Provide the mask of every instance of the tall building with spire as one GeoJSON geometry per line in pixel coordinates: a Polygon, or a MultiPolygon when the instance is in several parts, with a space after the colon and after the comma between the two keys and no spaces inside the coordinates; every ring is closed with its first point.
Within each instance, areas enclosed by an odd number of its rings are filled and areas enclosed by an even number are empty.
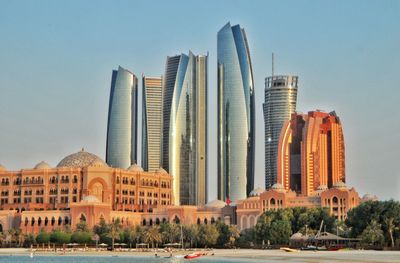
{"type": "Polygon", "coordinates": [[[207,101],[207,64],[208,56],[200,55],[196,56],[190,51],[189,55],[183,54],[167,58],[164,82],[163,107],[163,139],[162,160],[163,166],[167,168],[169,172],[174,178],[174,185],[175,203],[182,205],[201,205],[206,203],[207,199],[207,101]]]}
{"type": "Polygon", "coordinates": [[[142,79],[142,166],[145,171],[153,172],[159,170],[161,163],[161,143],[162,115],[162,77],[149,77],[143,76],[142,79]]]}
{"type": "Polygon", "coordinates": [[[106,150],[106,162],[111,166],[125,169],[137,161],[137,102],[138,100],[137,95],[138,91],[137,84],[137,77],[131,72],[119,66],[118,70],[114,70],[113,69],[109,102],[106,150]]]}
{"type": "Polygon", "coordinates": [[[263,105],[265,136],[265,188],[268,189],[277,182],[277,160],[279,137],[284,123],[290,119],[292,113],[296,112],[296,107],[298,83],[298,76],[285,75],[283,76],[273,76],[265,78],[265,101],[263,105]]]}
{"type": "Polygon", "coordinates": [[[232,26],[228,23],[218,32],[217,39],[218,83],[218,199],[225,200],[228,198],[234,202],[239,199],[244,199],[254,189],[254,134],[255,130],[254,89],[252,67],[247,39],[244,29],[238,25],[232,26]]]}

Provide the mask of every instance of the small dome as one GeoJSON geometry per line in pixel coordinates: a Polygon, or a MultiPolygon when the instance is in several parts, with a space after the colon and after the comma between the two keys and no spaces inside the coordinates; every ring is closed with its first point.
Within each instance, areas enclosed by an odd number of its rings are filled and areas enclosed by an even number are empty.
{"type": "Polygon", "coordinates": [[[136,164],[131,165],[130,168],[129,166],[127,170],[134,172],[142,172],[144,171],[143,168],[136,164]]]}
{"type": "Polygon", "coordinates": [[[375,195],[369,194],[365,194],[362,198],[362,202],[374,201],[378,201],[378,197],[375,195]]]}
{"type": "Polygon", "coordinates": [[[41,161],[41,162],[36,165],[35,165],[34,169],[51,169],[50,165],[43,161],[41,161]]]}
{"type": "Polygon", "coordinates": [[[161,167],[156,171],[156,173],[167,174],[168,174],[166,170],[161,167]]]}
{"type": "Polygon", "coordinates": [[[336,182],[334,185],[333,183],[333,188],[338,189],[347,189],[347,187],[344,182],[340,181],[336,182]]]}
{"type": "Polygon", "coordinates": [[[205,207],[210,208],[220,208],[218,209],[225,207],[227,205],[224,201],[218,200],[214,200],[209,202],[205,205],[205,207]]]}
{"type": "Polygon", "coordinates": [[[329,188],[325,185],[320,185],[317,187],[317,191],[321,191],[321,192],[326,190],[329,188]]]}
{"type": "Polygon", "coordinates": [[[259,195],[265,191],[265,190],[259,187],[260,188],[257,188],[251,191],[249,195],[250,197],[259,196],[261,196],[259,195]]]}
{"type": "Polygon", "coordinates": [[[60,161],[57,167],[68,167],[81,168],[90,166],[101,167],[109,167],[101,158],[91,153],[87,152],[85,152],[83,148],[82,151],[69,155],[60,161]]]}
{"type": "Polygon", "coordinates": [[[97,197],[92,195],[90,195],[83,197],[84,198],[80,201],[82,202],[87,203],[100,203],[100,201],[97,197]]]}
{"type": "Polygon", "coordinates": [[[282,187],[284,186],[278,183],[277,183],[273,185],[272,185],[271,189],[277,191],[281,192],[285,191],[284,187],[282,187]]]}
{"type": "Polygon", "coordinates": [[[7,170],[6,167],[0,164],[0,171],[6,171],[7,170]]]}

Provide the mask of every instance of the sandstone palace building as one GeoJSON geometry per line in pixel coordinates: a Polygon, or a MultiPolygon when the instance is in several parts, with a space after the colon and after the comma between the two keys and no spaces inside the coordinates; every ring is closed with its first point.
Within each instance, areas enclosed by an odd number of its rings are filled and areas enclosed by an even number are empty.
{"type": "Polygon", "coordinates": [[[173,191],[173,178],[165,170],[161,168],[153,172],[146,172],[137,165],[133,165],[126,169],[109,167],[104,161],[97,156],[83,150],[63,158],[56,167],[50,167],[46,162],[41,162],[31,169],[24,169],[17,171],[7,171],[4,166],[0,166],[0,190],[1,194],[0,215],[0,230],[5,231],[11,228],[19,228],[26,233],[36,233],[43,229],[49,231],[69,225],[73,228],[80,222],[85,221],[90,228],[99,223],[101,219],[110,222],[118,218],[124,226],[140,224],[145,225],[159,224],[163,222],[204,223],[210,223],[217,220],[224,220],[228,223],[233,223],[234,217],[232,210],[228,206],[224,211],[225,203],[221,201],[214,201],[202,207],[190,206],[174,206],[173,191]]]}

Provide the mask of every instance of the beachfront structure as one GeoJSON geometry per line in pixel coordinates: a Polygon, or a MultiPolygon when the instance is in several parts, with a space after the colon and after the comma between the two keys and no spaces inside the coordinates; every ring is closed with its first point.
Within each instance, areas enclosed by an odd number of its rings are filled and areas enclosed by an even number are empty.
{"type": "Polygon", "coordinates": [[[345,150],[342,126],[339,118],[335,112],[310,111],[308,114],[300,114],[294,113],[289,121],[284,124],[279,141],[277,166],[278,168],[278,175],[277,182],[282,185],[287,190],[292,190],[304,196],[309,196],[321,186],[330,188],[335,184],[339,182],[346,182],[345,173],[345,150]]]}
{"type": "Polygon", "coordinates": [[[229,199],[234,202],[237,200],[246,198],[254,186],[254,136],[255,128],[254,95],[254,89],[252,68],[248,44],[244,29],[238,25],[232,26],[228,22],[218,33],[217,55],[218,65],[218,158],[218,199],[223,200],[229,199]]]}
{"type": "Polygon", "coordinates": [[[0,232],[5,232],[12,228],[16,229],[20,228],[24,233],[37,233],[42,229],[48,232],[57,229],[70,228],[74,229],[79,222],[86,222],[90,229],[104,219],[108,224],[119,218],[123,227],[138,225],[150,226],[163,223],[206,224],[214,223],[220,220],[228,224],[236,224],[235,207],[228,206],[225,202],[217,200],[210,202],[203,206],[174,206],[172,185],[174,180],[163,168],[153,172],[146,172],[139,166],[135,164],[126,169],[112,168],[96,155],[83,150],[63,158],[55,168],[43,161],[37,164],[34,168],[15,171],[8,171],[5,167],[0,165],[0,189],[1,193],[0,216],[0,232]]]}
{"type": "Polygon", "coordinates": [[[257,189],[253,190],[248,198],[237,201],[237,225],[240,230],[248,228],[254,227],[258,219],[265,211],[296,207],[316,208],[321,207],[326,207],[331,215],[342,221],[345,220],[349,211],[360,204],[361,200],[357,191],[353,188],[349,188],[341,181],[336,183],[330,188],[323,186],[318,187],[316,191],[314,191],[312,195],[306,196],[302,196],[291,190],[287,190],[280,184],[274,184],[269,190],[257,189]]]}
{"type": "Polygon", "coordinates": [[[176,204],[185,205],[204,205],[207,200],[207,102],[207,64],[208,56],[200,55],[196,56],[190,51],[189,55],[183,54],[167,58],[164,83],[163,108],[163,126],[162,161],[163,167],[168,167],[168,171],[174,178],[174,199],[176,204]]]}
{"type": "Polygon", "coordinates": [[[136,76],[131,72],[119,66],[118,70],[113,70],[112,77],[109,104],[107,130],[106,153],[106,162],[111,166],[125,169],[136,162],[137,158],[137,103],[138,99],[137,80],[136,76]]]}
{"type": "Polygon", "coordinates": [[[142,79],[142,141],[142,166],[145,171],[155,172],[161,165],[161,146],[162,112],[162,77],[149,77],[143,76],[142,79]]]}
{"type": "Polygon", "coordinates": [[[292,113],[296,112],[296,107],[298,84],[298,76],[285,75],[283,76],[273,76],[265,78],[265,101],[263,105],[265,136],[265,188],[268,189],[277,182],[277,163],[278,145],[281,132],[284,123],[290,119],[292,113]]]}

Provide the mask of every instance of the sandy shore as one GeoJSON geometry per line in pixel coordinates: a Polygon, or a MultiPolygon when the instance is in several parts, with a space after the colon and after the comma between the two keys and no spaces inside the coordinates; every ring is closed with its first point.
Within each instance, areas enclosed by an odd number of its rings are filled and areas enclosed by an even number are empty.
{"type": "MultiPolygon", "coordinates": [[[[329,252],[331,251],[321,251],[315,252],[311,251],[289,252],[285,252],[281,250],[264,250],[242,249],[215,249],[212,251],[203,251],[209,254],[203,259],[222,258],[238,258],[249,259],[253,261],[281,262],[283,260],[289,262],[306,262],[310,263],[319,262],[369,262],[374,263],[393,262],[400,262],[400,251],[379,251],[361,250],[339,251],[329,252]],[[214,252],[214,256],[210,255],[214,252]]],[[[47,252],[37,251],[34,255],[41,256],[52,256],[56,255],[71,256],[127,256],[154,257],[154,252],[139,252],[133,251],[129,252],[119,251],[121,252],[99,251],[78,251],[62,253],[61,251],[55,252],[47,252]]],[[[11,255],[26,255],[30,254],[30,249],[10,248],[2,248],[0,251],[0,256],[11,255]]],[[[190,251],[174,251],[172,255],[184,255],[190,253],[190,251]]],[[[162,257],[169,256],[169,253],[165,252],[156,252],[162,257]]]]}

